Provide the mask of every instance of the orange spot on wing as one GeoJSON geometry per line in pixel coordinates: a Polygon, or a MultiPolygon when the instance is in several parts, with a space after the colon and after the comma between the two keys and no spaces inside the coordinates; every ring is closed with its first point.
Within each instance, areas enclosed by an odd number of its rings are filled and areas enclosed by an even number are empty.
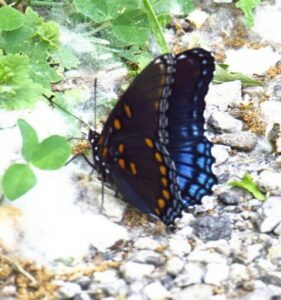
{"type": "Polygon", "coordinates": [[[158,201],[158,205],[160,209],[163,209],[164,208],[166,204],[164,200],[161,198],[159,198],[158,201]]]}
{"type": "Polygon", "coordinates": [[[159,152],[156,152],[155,155],[155,157],[158,162],[162,162],[163,161],[162,156],[159,152]]]}
{"type": "Polygon", "coordinates": [[[157,208],[154,209],[156,215],[159,216],[160,216],[160,210],[157,208]]]}
{"type": "Polygon", "coordinates": [[[157,101],[154,101],[154,106],[155,110],[159,110],[160,104],[159,100],[155,100],[157,101]]]}
{"type": "Polygon", "coordinates": [[[145,143],[149,148],[153,148],[154,146],[152,139],[148,138],[145,138],[145,143]]]}
{"type": "Polygon", "coordinates": [[[131,172],[135,175],[137,174],[137,169],[136,164],[131,162],[130,165],[131,172]]]}
{"type": "Polygon", "coordinates": [[[167,173],[167,168],[164,166],[160,166],[160,168],[159,169],[161,174],[165,176],[167,173]]]}
{"type": "Polygon", "coordinates": [[[119,119],[117,118],[115,118],[113,122],[113,125],[116,130],[120,130],[121,128],[121,123],[119,119]]]}
{"type": "Polygon", "coordinates": [[[163,197],[167,200],[171,199],[170,198],[170,194],[167,190],[163,189],[162,192],[163,197]]]}
{"type": "Polygon", "coordinates": [[[124,168],[126,167],[125,160],[121,158],[119,159],[118,160],[118,164],[122,169],[126,169],[124,168]]]}
{"type": "Polygon", "coordinates": [[[108,154],[108,147],[104,147],[106,148],[103,148],[102,153],[102,155],[105,159],[108,154]]]}
{"type": "Polygon", "coordinates": [[[104,144],[103,143],[104,141],[104,137],[102,136],[100,136],[98,141],[98,145],[104,144]]]}
{"type": "Polygon", "coordinates": [[[165,178],[161,178],[161,182],[163,186],[168,186],[168,180],[165,178]]]}
{"type": "Polygon", "coordinates": [[[124,152],[124,148],[125,148],[123,143],[122,143],[118,145],[118,152],[121,154],[125,153],[124,152]]]}
{"type": "Polygon", "coordinates": [[[132,116],[132,112],[131,107],[127,104],[124,105],[124,110],[127,117],[128,118],[130,119],[132,116]]]}

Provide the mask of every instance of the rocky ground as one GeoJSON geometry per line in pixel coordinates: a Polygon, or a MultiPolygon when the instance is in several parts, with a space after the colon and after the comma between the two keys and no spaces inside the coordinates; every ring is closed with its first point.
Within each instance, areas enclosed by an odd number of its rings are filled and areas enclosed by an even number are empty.
{"type": "MultiPolygon", "coordinates": [[[[87,233],[87,251],[81,255],[56,255],[57,259],[50,259],[45,246],[36,245],[29,241],[29,246],[44,253],[43,266],[41,258],[33,262],[30,256],[18,251],[18,245],[6,238],[0,229],[0,300],[22,299],[65,299],[82,300],[99,299],[158,300],[162,299],[231,300],[276,300],[281,299],[281,108],[281,57],[280,38],[276,32],[278,25],[273,19],[279,12],[279,26],[281,3],[264,2],[256,12],[256,24],[252,31],[246,28],[235,10],[206,0],[206,6],[192,14],[188,22],[174,20],[176,25],[167,32],[167,38],[176,51],[193,44],[212,50],[218,62],[229,64],[232,70],[248,74],[262,81],[262,86],[244,87],[239,80],[218,84],[212,83],[207,97],[206,122],[208,138],[214,142],[213,153],[216,159],[214,169],[219,181],[212,196],[205,197],[202,205],[190,209],[177,224],[177,228],[172,231],[140,214],[115,197],[110,187],[105,187],[105,197],[101,214],[100,196],[101,184],[96,176],[87,176],[89,168],[78,160],[71,168],[71,179],[77,195],[76,207],[83,212],[79,219],[73,217],[68,225],[68,234],[73,243],[68,246],[68,250],[76,244],[82,243],[82,230],[87,233]],[[266,197],[265,201],[258,200],[245,190],[228,185],[229,181],[241,179],[248,172],[266,197]],[[184,28],[191,25],[193,30],[187,33],[184,28]],[[264,31],[271,21],[270,31],[264,31]],[[96,198],[93,204],[93,194],[96,198]]],[[[24,229],[19,230],[18,217],[22,215],[22,208],[5,204],[0,211],[0,228],[16,228],[24,239],[24,229]]],[[[73,83],[72,73],[68,73],[64,84],[73,83]]],[[[57,248],[66,243],[61,239],[52,247],[57,248]]],[[[65,222],[62,208],[61,225],[65,222]]],[[[55,230],[61,230],[58,225],[55,230]]]]}

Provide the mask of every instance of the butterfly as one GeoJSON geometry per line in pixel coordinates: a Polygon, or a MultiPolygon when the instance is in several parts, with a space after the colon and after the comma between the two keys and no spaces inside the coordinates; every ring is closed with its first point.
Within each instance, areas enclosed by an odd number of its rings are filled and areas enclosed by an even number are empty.
{"type": "Polygon", "coordinates": [[[110,114],[100,134],[91,129],[88,138],[91,143],[94,165],[101,175],[113,183],[126,201],[144,213],[156,216],[169,226],[174,224],[176,218],[181,217],[182,211],[191,205],[200,204],[203,196],[211,194],[213,185],[218,181],[211,169],[214,159],[211,154],[212,145],[204,135],[204,119],[203,115],[205,107],[204,99],[214,72],[214,60],[209,52],[199,48],[195,48],[176,55],[170,54],[161,55],[150,63],[135,79],[121,97],[110,114]]]}

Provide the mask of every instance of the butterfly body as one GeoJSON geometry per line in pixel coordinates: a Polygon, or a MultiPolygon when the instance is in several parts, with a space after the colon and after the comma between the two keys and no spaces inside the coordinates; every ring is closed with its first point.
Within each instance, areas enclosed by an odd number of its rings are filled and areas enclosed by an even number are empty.
{"type": "Polygon", "coordinates": [[[126,201],[145,213],[157,215],[167,225],[173,224],[175,219],[181,216],[182,211],[191,204],[200,203],[202,197],[211,193],[211,189],[216,180],[211,169],[213,161],[211,154],[211,144],[204,136],[204,119],[203,114],[205,106],[204,98],[213,75],[214,65],[212,56],[206,51],[202,49],[192,49],[175,56],[171,54],[162,55],[154,60],[133,82],[122,96],[111,113],[101,133],[90,131],[89,139],[92,144],[93,156],[95,165],[101,174],[114,183],[126,201]]]}

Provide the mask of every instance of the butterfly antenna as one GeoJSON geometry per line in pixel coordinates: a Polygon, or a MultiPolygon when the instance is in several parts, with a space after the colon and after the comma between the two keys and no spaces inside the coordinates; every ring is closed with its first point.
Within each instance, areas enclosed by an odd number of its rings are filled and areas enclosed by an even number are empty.
{"type": "Polygon", "coordinates": [[[90,126],[85,122],[81,119],[70,112],[64,108],[64,107],[57,103],[53,101],[54,95],[53,95],[50,97],[49,97],[45,95],[43,95],[50,103],[52,105],[57,107],[64,112],[69,115],[76,119],[84,125],[90,129],[90,126]]]}
{"type": "Polygon", "coordinates": [[[97,122],[97,78],[95,78],[94,81],[94,129],[96,132],[97,122]]]}

